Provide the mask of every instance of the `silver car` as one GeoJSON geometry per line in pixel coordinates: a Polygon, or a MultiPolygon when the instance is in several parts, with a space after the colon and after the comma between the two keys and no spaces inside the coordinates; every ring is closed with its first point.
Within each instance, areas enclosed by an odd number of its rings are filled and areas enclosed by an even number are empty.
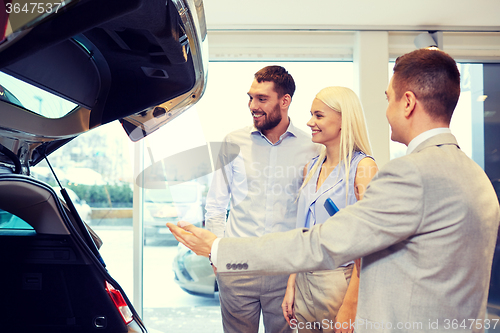
{"type": "Polygon", "coordinates": [[[172,182],[168,182],[168,186],[163,189],[145,189],[144,200],[144,237],[145,245],[150,244],[155,241],[164,242],[168,244],[177,244],[177,242],[166,226],[167,222],[176,223],[180,220],[186,221],[198,227],[203,226],[204,217],[203,210],[203,192],[204,186],[194,181],[180,183],[172,182]]]}
{"type": "Polygon", "coordinates": [[[182,244],[178,244],[178,252],[173,262],[173,270],[175,274],[175,282],[185,291],[189,294],[213,298],[218,290],[218,286],[214,272],[208,258],[197,255],[182,244]]]}

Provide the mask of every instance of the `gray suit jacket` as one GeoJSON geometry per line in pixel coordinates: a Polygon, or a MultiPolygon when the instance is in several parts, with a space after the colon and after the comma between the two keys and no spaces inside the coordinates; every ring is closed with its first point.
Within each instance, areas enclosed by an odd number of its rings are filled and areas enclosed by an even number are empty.
{"type": "Polygon", "coordinates": [[[452,134],[439,134],[420,144],[412,154],[390,161],[371,181],[363,200],[340,211],[325,223],[309,229],[298,229],[283,233],[270,234],[260,238],[220,239],[217,261],[219,274],[238,273],[274,274],[327,269],[332,269],[350,260],[363,257],[356,324],[356,332],[451,332],[454,323],[465,324],[467,328],[461,332],[482,332],[486,308],[492,258],[500,219],[498,200],[491,184],[483,170],[460,150],[452,134]],[[481,319],[481,326],[472,320],[481,319]]]}

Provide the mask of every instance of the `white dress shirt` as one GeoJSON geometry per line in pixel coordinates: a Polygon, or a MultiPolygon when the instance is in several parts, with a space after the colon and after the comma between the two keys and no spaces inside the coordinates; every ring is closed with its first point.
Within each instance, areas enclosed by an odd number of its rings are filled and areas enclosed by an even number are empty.
{"type": "Polygon", "coordinates": [[[406,155],[410,154],[416,147],[426,140],[436,135],[444,133],[448,133],[452,134],[450,129],[446,127],[447,128],[435,128],[424,132],[415,137],[408,145],[406,155]]]}

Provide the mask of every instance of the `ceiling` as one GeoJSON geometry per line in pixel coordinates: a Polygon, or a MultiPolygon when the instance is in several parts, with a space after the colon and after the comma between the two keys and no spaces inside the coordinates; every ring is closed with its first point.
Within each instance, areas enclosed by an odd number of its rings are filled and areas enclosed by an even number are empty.
{"type": "Polygon", "coordinates": [[[453,31],[500,31],[500,0],[478,0],[474,1],[458,0],[422,0],[418,1],[398,0],[312,0],[305,1],[287,0],[207,0],[204,3],[208,30],[217,30],[261,29],[270,30],[279,29],[360,30],[430,30],[453,31]]]}

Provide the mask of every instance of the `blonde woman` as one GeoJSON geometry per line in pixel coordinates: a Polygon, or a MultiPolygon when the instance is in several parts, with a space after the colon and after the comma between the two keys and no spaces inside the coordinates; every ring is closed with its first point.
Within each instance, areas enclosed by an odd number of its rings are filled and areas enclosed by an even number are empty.
{"type": "MultiPolygon", "coordinates": [[[[299,193],[297,223],[298,228],[308,227],[325,222],[331,215],[327,200],[329,197],[339,210],[362,199],[366,186],[377,171],[377,167],[372,157],[362,106],[357,96],[351,89],[343,87],[326,87],[318,93],[312,103],[311,112],[312,117],[307,124],[312,129],[312,141],[323,145],[321,153],[310,161],[304,168],[304,182],[299,193]]],[[[359,279],[355,262],[348,262],[334,270],[309,272],[290,275],[285,296],[282,305],[284,315],[290,326],[298,328],[299,332],[353,332],[350,323],[354,323],[356,311],[359,279]]]]}

